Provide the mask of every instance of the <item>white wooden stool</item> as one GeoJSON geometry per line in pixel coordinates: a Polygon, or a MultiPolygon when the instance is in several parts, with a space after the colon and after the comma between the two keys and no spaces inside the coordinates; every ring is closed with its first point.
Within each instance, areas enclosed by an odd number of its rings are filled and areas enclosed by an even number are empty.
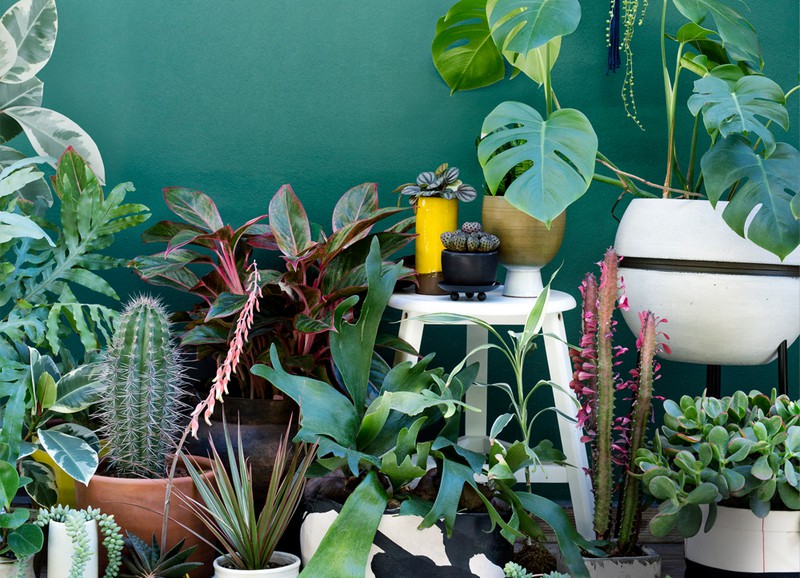
{"type": "MultiPolygon", "coordinates": [[[[418,295],[412,291],[397,292],[389,299],[389,306],[402,311],[399,336],[419,352],[421,344],[425,322],[415,318],[424,314],[441,313],[469,315],[493,325],[524,325],[535,302],[533,298],[504,297],[501,290],[486,294],[486,301],[464,300],[453,301],[447,296],[418,295]]],[[[585,446],[580,440],[581,434],[575,424],[559,415],[557,419],[562,447],[569,466],[546,464],[534,473],[532,480],[541,483],[568,483],[577,529],[585,538],[593,539],[593,497],[590,480],[583,469],[589,467],[585,446]]],[[[566,341],[566,333],[562,313],[576,307],[576,301],[570,294],[551,290],[545,313],[542,329],[550,380],[562,387],[564,391],[553,388],[554,405],[563,414],[575,418],[577,413],[577,403],[569,385],[572,375],[572,366],[566,341]]],[[[487,443],[487,387],[475,384],[466,393],[466,403],[481,410],[465,412],[465,434],[460,444],[477,451],[484,451],[487,443]]],[[[467,322],[467,353],[488,341],[488,331],[477,325],[467,322]]],[[[484,349],[474,354],[470,361],[481,363],[477,379],[479,384],[488,384],[488,351],[484,349]]],[[[395,361],[414,360],[413,356],[399,353],[395,361]]]]}

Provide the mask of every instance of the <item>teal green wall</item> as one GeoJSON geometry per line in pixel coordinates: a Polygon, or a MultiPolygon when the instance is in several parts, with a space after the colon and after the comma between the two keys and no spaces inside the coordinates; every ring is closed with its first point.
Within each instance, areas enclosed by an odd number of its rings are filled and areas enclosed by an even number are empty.
{"type": "MultiPolygon", "coordinates": [[[[166,185],[197,187],[215,196],[225,219],[237,224],[267,209],[268,200],[281,184],[290,182],[316,221],[327,224],[333,203],[344,190],[363,181],[378,181],[383,205],[395,203],[392,188],[445,161],[461,168],[465,182],[482,185],[473,143],[483,118],[497,103],[509,98],[538,104],[540,95],[524,77],[487,89],[450,96],[431,63],[430,48],[435,20],[447,10],[450,0],[355,1],[295,0],[159,0],[60,0],[60,31],[54,57],[41,75],[45,83],[45,105],[69,115],[93,136],[104,157],[108,182],[134,181],[139,200],[152,207],[155,219],[166,218],[160,191],[166,185]]],[[[584,15],[578,33],[566,39],[555,72],[555,86],[561,105],[582,108],[598,131],[602,150],[623,167],[656,181],[662,178],[664,151],[663,100],[657,44],[657,0],[636,38],[636,86],[643,131],[626,119],[619,101],[620,74],[606,76],[604,34],[606,1],[582,1],[584,15]]],[[[568,233],[556,263],[564,263],[555,287],[575,293],[581,278],[612,242],[617,225],[609,213],[618,192],[609,186],[595,186],[568,211],[568,233]]],[[[787,90],[798,80],[798,0],[750,0],[755,11],[749,16],[762,38],[766,71],[787,90]]],[[[666,362],[661,391],[672,398],[681,393],[700,393],[705,369],[666,362]]],[[[773,387],[776,371],[774,365],[751,369],[724,369],[725,390],[773,387]]],[[[130,293],[144,288],[130,273],[118,273],[114,279],[130,293]]],[[[126,237],[117,247],[131,257],[139,252],[138,233],[126,237]]],[[[787,138],[797,147],[798,95],[791,102],[792,132],[787,138]]],[[[462,220],[479,218],[479,202],[462,207],[462,220]]],[[[791,348],[792,384],[798,384],[798,346],[791,348]]],[[[567,317],[569,337],[576,338],[579,320],[574,313],[567,317]]]]}

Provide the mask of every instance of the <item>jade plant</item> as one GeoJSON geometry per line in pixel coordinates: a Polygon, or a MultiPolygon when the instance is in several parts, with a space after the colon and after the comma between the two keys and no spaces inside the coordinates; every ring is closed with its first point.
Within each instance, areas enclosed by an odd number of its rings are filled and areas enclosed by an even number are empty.
{"type": "Polygon", "coordinates": [[[107,440],[108,458],[114,474],[119,477],[141,477],[142,473],[153,478],[165,477],[168,454],[173,451],[187,421],[182,412],[186,407],[181,399],[184,395],[185,375],[181,352],[172,338],[167,311],[158,300],[148,296],[140,296],[130,301],[120,316],[113,339],[101,362],[101,378],[104,388],[98,411],[101,422],[100,434],[107,440]]]}
{"type": "Polygon", "coordinates": [[[675,527],[682,537],[691,537],[700,531],[702,524],[701,505],[706,504],[710,510],[703,530],[708,531],[714,524],[718,504],[731,507],[748,508],[759,518],[765,518],[771,510],[800,510],[800,403],[782,395],[737,391],[731,396],[720,398],[682,396],[679,402],[664,400],[664,423],[652,449],[640,449],[635,461],[643,472],[642,478],[647,492],[662,501],[649,526],[652,535],[663,536],[675,527]]]}
{"type": "Polygon", "coordinates": [[[476,222],[465,222],[460,229],[450,232],[446,232],[441,235],[441,240],[446,250],[457,252],[492,252],[497,250],[500,245],[500,241],[498,237],[483,231],[480,223],[476,222]]]}
{"type": "Polygon", "coordinates": [[[113,515],[103,513],[97,508],[88,507],[84,510],[76,510],[67,506],[60,505],[40,510],[35,523],[42,529],[52,522],[59,522],[65,524],[66,532],[71,541],[73,548],[70,564],[69,578],[82,578],[88,562],[95,553],[91,550],[88,532],[86,526],[86,522],[96,521],[99,533],[103,535],[102,545],[106,548],[108,559],[104,578],[115,578],[119,570],[122,556],[123,540],[119,525],[115,521],[113,515]]]}
{"type": "Polygon", "coordinates": [[[657,326],[662,321],[649,311],[640,313],[641,330],[636,343],[639,359],[636,367],[630,371],[628,379],[623,379],[617,368],[626,349],[614,344],[615,322],[612,317],[616,308],[628,308],[618,268],[619,258],[610,248],[601,263],[600,283],[592,273],[587,274],[580,289],[583,297],[582,316],[582,331],[579,347],[570,352],[575,369],[571,386],[582,405],[578,413],[578,426],[583,428],[585,434],[582,441],[591,444],[592,456],[591,478],[595,497],[594,528],[597,538],[609,541],[608,553],[617,556],[629,555],[637,545],[642,502],[636,457],[640,449],[645,447],[652,410],[655,382],[659,365],[654,358],[659,349],[669,352],[668,346],[660,341],[657,326]],[[615,405],[619,392],[631,397],[630,411],[615,419],[615,405]],[[617,492],[618,511],[615,524],[613,498],[617,492]]]}
{"type": "Polygon", "coordinates": [[[448,163],[443,163],[434,171],[427,171],[420,173],[414,183],[407,183],[399,186],[393,191],[409,197],[409,202],[414,206],[420,198],[429,197],[438,197],[447,200],[456,199],[463,202],[473,201],[477,195],[476,190],[470,185],[464,183],[459,179],[460,172],[457,167],[449,167],[448,163]]]}

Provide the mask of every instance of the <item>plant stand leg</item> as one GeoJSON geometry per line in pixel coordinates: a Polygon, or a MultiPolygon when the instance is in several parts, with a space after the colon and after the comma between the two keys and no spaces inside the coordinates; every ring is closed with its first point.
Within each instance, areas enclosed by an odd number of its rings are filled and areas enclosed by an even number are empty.
{"type": "MultiPolygon", "coordinates": [[[[558,414],[558,423],[563,452],[566,456],[566,461],[572,466],[565,469],[575,516],[576,530],[587,539],[594,539],[593,522],[594,502],[590,478],[586,473],[589,467],[586,446],[580,441],[581,433],[575,423],[558,414]]],[[[558,411],[574,420],[577,416],[578,403],[569,385],[573,371],[566,339],[566,334],[562,313],[550,313],[545,316],[542,328],[550,377],[551,381],[560,387],[553,389],[554,403],[558,411]]]]}
{"type": "MultiPolygon", "coordinates": [[[[424,327],[424,323],[409,317],[408,313],[404,311],[401,316],[401,320],[398,332],[398,337],[406,342],[418,352],[419,352],[421,345],[424,327]]],[[[401,352],[395,354],[394,365],[406,361],[416,362],[417,358],[415,356],[401,352]]]]}
{"type": "Polygon", "coordinates": [[[721,367],[718,365],[708,365],[706,375],[706,392],[707,396],[717,398],[721,397],[721,367]]]}
{"type": "Polygon", "coordinates": [[[788,387],[788,348],[787,341],[784,339],[778,348],[778,393],[787,395],[789,394],[788,387]]]}
{"type": "MultiPolygon", "coordinates": [[[[484,384],[488,383],[488,350],[484,349],[471,355],[468,363],[480,363],[479,370],[474,384],[467,390],[465,400],[467,404],[478,409],[480,411],[465,411],[465,438],[470,439],[480,439],[482,446],[488,433],[487,410],[488,389],[484,384]]],[[[467,353],[488,342],[488,331],[476,324],[468,324],[466,328],[466,345],[467,353]]]]}

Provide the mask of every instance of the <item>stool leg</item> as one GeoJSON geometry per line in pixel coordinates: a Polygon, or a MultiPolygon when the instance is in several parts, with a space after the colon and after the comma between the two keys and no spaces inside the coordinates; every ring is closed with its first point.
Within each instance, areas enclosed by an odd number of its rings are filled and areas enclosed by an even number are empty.
{"type": "MultiPolygon", "coordinates": [[[[487,425],[487,408],[488,388],[482,385],[478,386],[474,385],[467,390],[465,402],[481,411],[465,411],[465,438],[484,438],[488,434],[487,425]]],[[[487,343],[488,337],[488,331],[482,327],[472,323],[467,326],[466,345],[467,353],[481,345],[487,343]]],[[[473,354],[469,359],[470,363],[478,362],[480,366],[477,376],[477,383],[486,384],[488,380],[488,350],[484,349],[473,354]]]]}
{"type": "MultiPolygon", "coordinates": [[[[580,441],[581,433],[574,423],[559,415],[558,422],[560,436],[564,453],[569,464],[574,467],[567,467],[566,473],[575,517],[576,530],[587,539],[594,539],[593,522],[594,500],[590,479],[585,470],[589,468],[585,444],[580,441]]],[[[544,341],[551,381],[561,387],[563,391],[553,388],[554,403],[557,410],[575,419],[578,406],[574,394],[569,386],[572,376],[572,366],[569,355],[562,313],[553,313],[545,316],[543,324],[544,341]]]]}
{"type": "MultiPolygon", "coordinates": [[[[418,352],[421,346],[424,323],[418,321],[413,318],[409,318],[408,313],[404,311],[401,316],[401,320],[398,332],[398,337],[406,342],[418,352]]],[[[394,361],[395,365],[401,362],[406,361],[416,362],[416,357],[406,353],[396,352],[394,361]]]]}

